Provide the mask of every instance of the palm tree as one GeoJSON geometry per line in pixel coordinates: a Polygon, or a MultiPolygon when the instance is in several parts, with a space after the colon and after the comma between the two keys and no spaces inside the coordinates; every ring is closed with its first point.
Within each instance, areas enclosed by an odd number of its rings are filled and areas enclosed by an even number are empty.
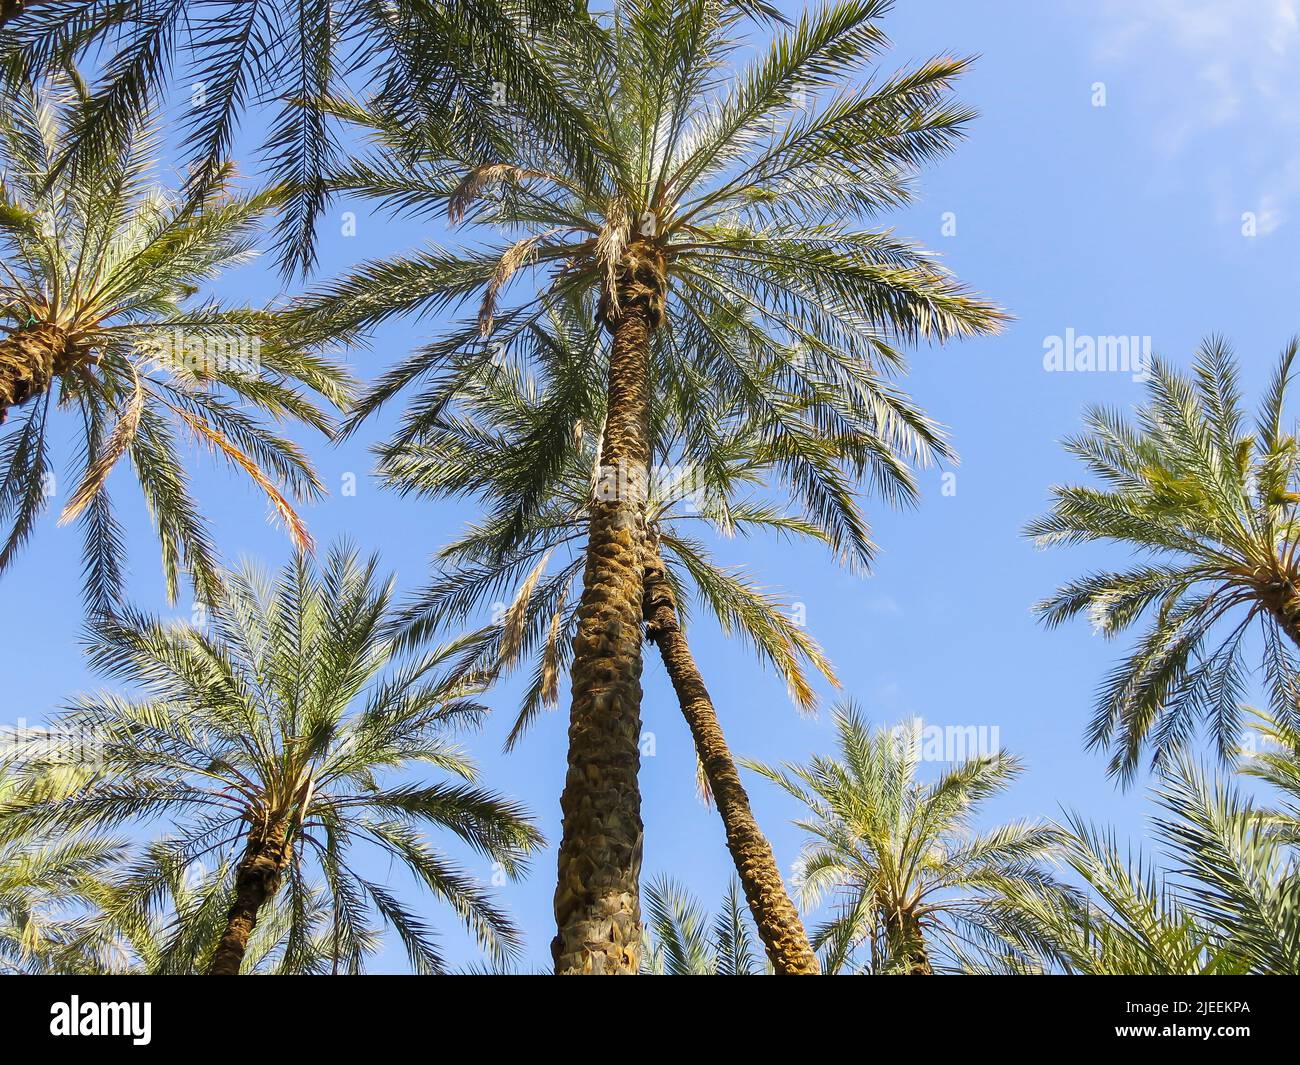
{"type": "MultiPolygon", "coordinates": [[[[15,836],[7,830],[0,838],[0,971],[25,972],[53,971],[55,959],[70,956],[83,933],[80,920],[99,892],[104,874],[124,855],[124,843],[91,834],[46,838],[15,836]]],[[[0,780],[0,807],[11,799],[15,781],[8,772],[0,780]]]]}
{"type": "Polygon", "coordinates": [[[932,974],[946,956],[952,967],[965,967],[970,950],[996,952],[1006,943],[1006,922],[1015,919],[1001,900],[1017,886],[1051,883],[1040,863],[1058,842],[1058,830],[1036,822],[1016,821],[978,833],[971,824],[982,802],[1004,791],[1021,772],[1021,763],[1003,751],[965,758],[927,785],[916,778],[926,745],[920,721],[912,720],[892,730],[873,730],[852,703],[835,710],[839,758],[816,757],[807,765],[742,763],[777,784],[807,807],[811,816],[795,823],[812,837],[801,854],[803,899],[813,907],[833,892],[836,915],[813,933],[814,946],[825,949],[824,968],[835,973],[851,962],[858,947],[868,947],[870,972],[914,975],[932,974]]]}
{"type": "Polygon", "coordinates": [[[430,846],[421,827],[445,829],[514,877],[540,838],[518,805],[473,785],[475,769],[443,733],[482,716],[474,687],[450,663],[456,644],[399,664],[390,638],[393,586],[378,579],[376,558],[361,564],[352,550],[333,548],[318,575],[300,555],[271,582],[250,568],[226,574],[227,597],[212,615],[209,633],[128,613],[104,622],[89,650],[91,662],[106,674],[143,687],[145,697],[134,700],[107,693],[80,698],[61,718],[62,725],[98,739],[99,755],[93,763],[27,765],[32,794],[5,811],[19,831],[47,832],[171,818],[171,826],[117,883],[113,920],[127,927],[144,925],[163,891],[179,873],[207,861],[230,871],[213,883],[221,915],[208,966],[211,975],[238,974],[259,917],[286,883],[293,924],[284,948],[286,969],[298,970],[315,955],[313,890],[306,879],[313,860],[328,893],[331,956],[348,971],[358,971],[368,943],[367,914],[373,910],[396,932],[417,972],[437,972],[445,968],[430,927],[389,888],[359,873],[356,850],[369,847],[408,871],[418,886],[450,904],[489,954],[510,957],[519,946],[518,932],[475,881],[430,846]],[[459,785],[390,778],[423,762],[463,779],[459,785]]]}
{"type": "Polygon", "coordinates": [[[30,0],[26,4],[7,1],[0,5],[0,71],[49,73],[88,53],[103,71],[103,81],[78,116],[55,168],[95,166],[128,141],[138,114],[179,86],[188,99],[183,121],[183,156],[200,186],[221,170],[249,104],[275,105],[260,150],[274,182],[284,188],[282,265],[307,271],[315,262],[314,225],[327,200],[324,178],[339,149],[327,115],[315,103],[354,82],[363,82],[410,127],[454,121],[459,134],[486,151],[498,144],[501,125],[522,114],[581,153],[586,126],[532,55],[529,40],[562,20],[570,34],[587,24],[575,0],[476,0],[472,3],[426,3],[415,0],[166,0],[30,0]]]}
{"type": "MultiPolygon", "coordinates": [[[[646,520],[651,539],[646,562],[646,636],[657,645],[696,744],[705,790],[717,804],[736,869],[771,961],[779,974],[815,971],[815,958],[786,892],[774,856],[756,821],[684,631],[685,621],[676,604],[687,583],[726,632],[739,631],[781,672],[802,709],[816,705],[805,664],[834,677],[819,649],[776,598],[762,591],[743,572],[726,570],[711,558],[707,546],[689,531],[693,522],[727,537],[767,531],[842,546],[842,528],[862,529],[846,473],[837,468],[832,444],[814,431],[815,410],[773,395],[769,409],[789,434],[804,424],[810,446],[821,444],[821,464],[781,464],[782,451],[760,432],[713,405],[707,439],[680,441],[666,424],[657,433],[656,454],[680,460],[698,453],[704,461],[698,467],[662,462],[648,489],[646,520]],[[838,523],[799,516],[757,491],[766,474],[785,483],[790,498],[803,503],[810,482],[822,493],[838,523]],[[804,483],[791,476],[795,468],[809,476],[804,483]]],[[[554,703],[577,617],[569,592],[583,562],[581,547],[591,503],[600,432],[581,426],[555,434],[555,408],[572,390],[538,394],[513,370],[501,367],[466,385],[455,415],[424,431],[417,442],[381,449],[381,474],[397,491],[431,496],[474,495],[487,504],[491,516],[441,553],[448,569],[407,609],[408,639],[470,615],[510,588],[516,589],[503,625],[487,630],[477,667],[498,671],[515,667],[531,651],[539,658],[521,714],[507,742],[511,747],[541,708],[554,703]],[[521,515],[516,485],[544,488],[539,506],[521,515]]],[[[876,427],[865,425],[852,438],[859,444],[881,444],[876,427]]],[[[912,488],[906,476],[899,492],[912,488]]]]}
{"type": "Polygon", "coordinates": [[[56,488],[51,469],[50,427],[56,411],[79,415],[76,483],[59,520],[79,519],[84,531],[85,588],[91,609],[108,610],[121,603],[123,535],[104,485],[120,459],[129,458],[160,541],[168,592],[174,599],[183,567],[202,602],[212,602],[219,593],[215,552],[204,520],[189,492],[178,432],[229,462],[264,492],[298,546],[306,547],[310,536],[287,497],[310,501],[324,492],[303,450],[271,430],[258,415],[304,423],[328,434],[332,424],[304,389],[341,405],[347,398],[347,377],[329,362],[280,342],[270,313],[192,299],[201,283],[251,258],[258,222],[278,201],[275,192],[243,198],[214,185],[183,199],[149,183],[155,133],[141,127],[131,145],[96,166],[53,178],[50,171],[68,128],[89,104],[83,88],[75,81],[39,94],[29,81],[0,99],[0,323],[0,421],[17,413],[16,425],[0,440],[0,517],[10,528],[0,547],[0,573],[11,564],[56,488]]]}
{"type": "Polygon", "coordinates": [[[462,253],[434,247],[409,257],[365,265],[307,301],[301,319],[306,335],[354,341],[386,317],[405,312],[434,313],[477,296],[478,315],[381,377],[355,410],[354,426],[406,386],[434,376],[412,405],[415,414],[433,415],[461,380],[456,367],[490,362],[496,349],[565,302],[578,302],[609,334],[608,348],[593,353],[606,394],[597,497],[591,510],[573,661],[569,765],[564,794],[553,956],[560,973],[636,973],[640,938],[637,886],[642,832],[638,783],[644,520],[652,395],[668,379],[703,381],[761,410],[772,373],[794,391],[868,391],[898,360],[895,342],[989,332],[1002,320],[995,308],[967,294],[927,253],[884,232],[855,228],[855,219],[904,202],[913,170],[948,149],[971,115],[949,102],[950,86],[966,64],[943,58],[878,82],[853,85],[818,104],[805,94],[848,81],[882,48],[881,0],[845,0],[807,14],[719,93],[719,72],[739,42],[740,13],[717,0],[648,0],[617,4],[603,39],[539,46],[574,111],[590,116],[597,174],[585,180],[567,147],[525,126],[508,152],[492,158],[456,156],[454,139],[430,139],[414,164],[392,146],[394,121],[381,112],[338,101],[333,110],[373,130],[376,152],[333,177],[331,187],[375,196],[397,210],[418,214],[445,208],[451,220],[485,226],[498,243],[462,253]],[[505,308],[506,289],[525,266],[546,271],[525,302],[505,308]]]}
{"type": "Polygon", "coordinates": [[[647,886],[645,898],[648,917],[642,965],[644,973],[654,975],[760,975],[763,971],[736,882],[730,884],[717,915],[711,922],[698,903],[679,883],[667,877],[659,877],[647,886]]]}
{"type": "Polygon", "coordinates": [[[1155,834],[1173,868],[1163,873],[1141,857],[1121,850],[1112,833],[1101,831],[1076,817],[1069,820],[1060,851],[1066,863],[1088,888],[1083,892],[1054,885],[1018,884],[1008,892],[1008,904],[1019,917],[1007,939],[1066,972],[1096,975],[1186,975],[1293,974],[1300,971],[1300,865],[1271,827],[1271,818],[1229,784],[1210,777],[1184,754],[1173,761],[1154,793],[1162,814],[1154,819],[1155,834]]]}
{"type": "Polygon", "coordinates": [[[1108,541],[1150,555],[1150,560],[1125,570],[1096,572],[1066,584],[1036,609],[1049,627],[1085,612],[1103,636],[1112,637],[1149,618],[1133,653],[1115,669],[1099,692],[1088,745],[1111,747],[1110,771],[1127,782],[1136,775],[1143,746],[1150,740],[1157,763],[1182,746],[1201,720],[1212,729],[1221,754],[1228,758],[1238,745],[1246,677],[1246,637],[1254,628],[1260,630],[1275,712],[1284,720],[1295,710],[1297,665],[1292,645],[1300,644],[1300,569],[1297,564],[1296,510],[1300,453],[1285,421],[1285,404],[1297,347],[1294,340],[1282,355],[1252,429],[1246,425],[1233,355],[1225,342],[1212,338],[1199,348],[1190,377],[1158,362],[1147,385],[1148,400],[1132,423],[1118,412],[1095,407],[1086,414],[1086,433],[1066,440],[1065,450],[1079,458],[1102,485],[1055,487],[1051,512],[1029,524],[1026,532],[1040,545],[1108,541]]]}
{"type": "MultiPolygon", "coordinates": [[[[686,620],[676,603],[688,585],[725,632],[739,631],[783,675],[798,706],[810,711],[816,703],[805,662],[835,681],[828,662],[779,601],[759,589],[746,574],[719,566],[690,527],[705,528],[724,538],[770,531],[784,538],[809,537],[865,569],[873,548],[852,490],[852,474],[864,470],[893,502],[912,502],[916,493],[911,465],[950,454],[939,430],[897,392],[888,396],[900,418],[882,423],[876,406],[783,396],[773,381],[761,426],[752,412],[720,395],[692,398],[687,420],[666,396],[656,401],[655,475],[649,487],[645,608],[647,636],[657,646],[695,741],[704,793],[716,801],[736,869],[769,958],[779,974],[811,972],[817,965],[768,843],[757,824],[684,629],[686,620]],[[780,485],[785,498],[763,489],[780,485]]],[[[549,357],[554,380],[543,388],[506,362],[463,382],[455,412],[380,450],[382,476],[397,491],[428,496],[471,495],[485,502],[491,516],[442,553],[448,569],[408,610],[412,636],[450,622],[460,624],[495,597],[515,589],[506,625],[488,630],[480,668],[507,669],[535,650],[538,665],[508,747],[544,705],[553,705],[576,619],[569,592],[579,568],[604,409],[596,388],[586,400],[571,368],[583,365],[589,329],[569,315],[529,334],[532,366],[549,357]]]]}

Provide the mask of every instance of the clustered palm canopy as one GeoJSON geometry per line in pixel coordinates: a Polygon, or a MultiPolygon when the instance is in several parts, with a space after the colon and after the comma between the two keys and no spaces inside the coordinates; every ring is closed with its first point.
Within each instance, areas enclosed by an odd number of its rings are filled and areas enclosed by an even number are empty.
{"type": "Polygon", "coordinates": [[[1137,772],[1145,744],[1153,745],[1157,763],[1184,746],[1199,722],[1208,724],[1225,758],[1237,747],[1248,678],[1248,637],[1254,629],[1262,635],[1262,658],[1276,717],[1293,721],[1297,703],[1295,651],[1300,641],[1300,564],[1297,560],[1300,453],[1285,410],[1297,347],[1294,342],[1284,351],[1252,427],[1244,414],[1234,357],[1225,342],[1212,338],[1199,349],[1191,376],[1157,361],[1147,386],[1148,401],[1131,421],[1119,412],[1098,408],[1087,413],[1087,431],[1066,441],[1066,449],[1080,459],[1101,484],[1055,487],[1052,510],[1026,527],[1039,545],[1108,541],[1149,554],[1150,561],[1123,571],[1099,571],[1068,583],[1037,607],[1049,626],[1083,613],[1109,638],[1147,620],[1134,650],[1112,673],[1099,693],[1088,742],[1111,750],[1110,772],[1130,781],[1137,772]]]}
{"type": "Polygon", "coordinates": [[[718,912],[711,920],[699,904],[681,884],[669,877],[659,876],[648,885],[644,896],[646,914],[645,945],[642,955],[642,973],[657,975],[758,975],[771,970],[765,966],[760,945],[753,931],[739,885],[733,880],[727,889],[718,912]]]}
{"type": "Polygon", "coordinates": [[[138,115],[175,91],[185,100],[182,150],[195,183],[204,184],[221,170],[249,104],[274,109],[260,147],[265,170],[285,192],[279,244],[282,266],[308,270],[315,262],[315,226],[325,199],[324,179],[341,152],[328,115],[314,104],[354,80],[375,86],[376,96],[409,127],[422,126],[454,112],[462,134],[483,151],[499,143],[500,113],[489,106],[499,84],[510,84],[512,95],[544,129],[582,154],[581,129],[530,48],[529,39],[562,19],[576,33],[586,21],[574,18],[574,0],[476,0],[472,3],[431,3],[420,0],[28,0],[19,13],[0,12],[0,75],[58,71],[82,55],[102,64],[102,82],[75,120],[72,139],[61,152],[55,167],[95,167],[129,141],[138,115]]]}
{"type": "Polygon", "coordinates": [[[454,644],[398,662],[392,641],[392,582],[379,579],[374,558],[362,564],[350,550],[334,548],[317,574],[301,556],[271,581],[249,569],[223,574],[227,593],[205,631],[126,613],[103,624],[90,648],[91,661],[102,673],[142,687],[142,699],[105,693],[81,698],[60,718],[60,726],[93,739],[100,756],[70,764],[32,758],[19,767],[23,787],[4,812],[8,824],[37,835],[164,822],[171,827],[119,876],[103,919],[131,936],[144,937],[178,876],[197,870],[202,892],[179,923],[164,966],[191,972],[197,955],[212,951],[224,925],[241,842],[270,825],[286,827],[290,848],[282,905],[288,924],[280,956],[286,971],[311,970],[324,952],[345,971],[359,971],[373,942],[372,914],[396,932],[418,973],[440,972],[445,966],[432,927],[389,886],[361,873],[362,854],[377,853],[408,872],[414,885],[448,904],[491,956],[510,957],[519,947],[519,933],[474,878],[429,844],[425,829],[449,832],[512,877],[541,839],[518,804],[474,786],[475,770],[447,733],[480,720],[477,690],[454,665],[454,644]],[[461,778],[461,784],[403,780],[402,770],[425,765],[461,778]],[[320,890],[329,916],[322,947],[320,890]]]}
{"type": "Polygon", "coordinates": [[[296,421],[329,433],[332,424],[310,393],[345,404],[348,378],[328,361],[280,342],[271,313],[197,298],[200,285],[253,257],[259,221],[281,200],[277,191],[246,197],[228,191],[223,179],[181,196],[153,184],[154,130],[137,125],[129,145],[94,164],[54,173],[55,161],[90,100],[76,79],[37,90],[30,80],[8,90],[0,103],[0,311],[7,335],[0,340],[0,384],[12,423],[0,443],[0,519],[10,526],[0,549],[0,572],[12,562],[56,488],[51,468],[51,422],[56,411],[76,412],[78,420],[74,489],[62,508],[61,521],[79,519],[84,531],[86,588],[91,609],[108,609],[121,602],[123,537],[104,484],[120,459],[130,460],[158,535],[168,590],[174,599],[182,572],[188,573],[202,602],[219,595],[216,552],[189,488],[182,457],[183,440],[213,452],[258,484],[300,548],[309,540],[290,499],[312,500],[324,491],[303,451],[259,418],[296,421]]]}
{"type": "Polygon", "coordinates": [[[823,953],[823,971],[836,972],[855,963],[856,952],[865,947],[868,957],[856,963],[875,973],[908,973],[967,968],[974,958],[1006,951],[1006,921],[1015,919],[1000,903],[1011,888],[1051,882],[1042,864],[1060,836],[1054,827],[1022,819],[981,832],[972,823],[982,803],[1003,791],[1022,772],[1021,762],[1004,752],[968,757],[925,784],[918,776],[925,750],[921,723],[915,719],[891,730],[874,730],[851,703],[835,711],[839,758],[815,757],[808,765],[744,763],[804,804],[811,815],[794,823],[811,837],[800,856],[801,893],[808,907],[830,897],[836,915],[812,932],[812,942],[823,953]]]}
{"type": "Polygon", "coordinates": [[[365,265],[304,301],[300,323],[309,338],[354,342],[379,323],[399,313],[433,314],[476,298],[479,312],[383,375],[355,407],[353,426],[405,387],[443,370],[412,407],[433,417],[464,364],[481,365],[563,302],[582,302],[589,320],[617,315],[617,278],[647,265],[667,286],[658,320],[671,337],[656,348],[653,378],[668,385],[685,415],[713,390],[761,408],[775,372],[786,390],[881,394],[883,377],[902,364],[895,342],[986,332],[999,326],[1001,313],[968,293],[924,251],[883,231],[860,228],[858,220],[907,202],[912,171],[949,149],[972,113],[949,102],[951,83],[966,67],[961,60],[936,59],[888,78],[860,78],[859,74],[887,42],[876,21],[887,5],[879,0],[848,0],[808,12],[735,77],[728,74],[740,40],[736,6],[709,0],[622,3],[596,34],[539,42],[538,51],[574,113],[585,116],[596,168],[529,122],[507,124],[512,141],[491,158],[475,153],[455,124],[411,130],[377,101],[324,100],[320,105],[370,133],[374,150],[331,176],[331,190],[371,196],[399,214],[446,217],[482,232],[489,244],[461,252],[433,245],[416,254],[365,265]],[[538,278],[526,298],[507,306],[506,289],[527,268],[538,278]]]}

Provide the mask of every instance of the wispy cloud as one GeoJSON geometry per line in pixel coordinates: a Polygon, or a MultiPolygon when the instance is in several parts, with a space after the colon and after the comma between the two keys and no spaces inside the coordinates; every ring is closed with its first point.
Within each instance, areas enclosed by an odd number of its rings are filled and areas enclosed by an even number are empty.
{"type": "Polygon", "coordinates": [[[1117,69],[1150,106],[1159,108],[1154,145],[1171,162],[1203,146],[1208,136],[1224,149],[1210,167],[1202,168],[1221,216],[1235,218],[1246,210],[1255,214],[1258,234],[1266,235],[1286,222],[1290,205],[1300,199],[1300,0],[1090,0],[1075,6],[1096,24],[1096,53],[1099,63],[1117,69]]]}

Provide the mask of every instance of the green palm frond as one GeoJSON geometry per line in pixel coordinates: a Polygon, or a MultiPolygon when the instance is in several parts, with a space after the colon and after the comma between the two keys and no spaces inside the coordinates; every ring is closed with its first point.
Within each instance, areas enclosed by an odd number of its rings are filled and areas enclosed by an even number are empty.
{"type": "Polygon", "coordinates": [[[477,879],[432,845],[430,833],[451,834],[507,877],[521,876],[540,838],[521,806],[478,786],[476,769],[447,733],[481,718],[481,688],[454,665],[462,640],[401,660],[392,639],[395,623],[392,582],[345,544],[332,548],[317,570],[301,555],[272,578],[251,567],[222,575],[228,594],[203,628],[169,624],[126,610],[99,623],[87,652],[95,669],[138,690],[136,698],[106,692],[80,697],[58,718],[58,726],[96,739],[98,759],[57,763],[30,751],[16,763],[14,796],[6,806],[6,824],[21,837],[161,823],[169,827],[112,885],[103,905],[107,929],[135,944],[143,966],[160,971],[199,971],[225,925],[240,849],[256,825],[289,824],[290,861],[281,895],[270,906],[261,948],[246,955],[243,970],[358,971],[375,947],[377,922],[397,935],[417,972],[442,972],[446,966],[431,924],[394,888],[360,876],[360,854],[378,854],[409,874],[411,884],[448,904],[491,958],[509,959],[519,952],[519,933],[477,879]],[[445,784],[404,775],[417,768],[452,774],[460,783],[445,784]],[[185,887],[197,870],[202,890],[185,887]],[[160,940],[159,921],[167,918],[170,930],[160,940]]]}
{"type": "Polygon", "coordinates": [[[1052,509],[1025,529],[1040,546],[1108,541],[1150,556],[1150,561],[1122,572],[1097,572],[1067,584],[1037,606],[1040,618],[1051,627],[1082,614],[1108,639],[1144,624],[1132,653],[1116,667],[1100,691],[1088,743],[1111,751],[1110,771],[1126,782],[1133,780],[1149,747],[1157,765],[1180,754],[1199,725],[1207,726],[1225,759],[1238,747],[1243,722],[1239,709],[1249,668],[1245,658],[1251,632],[1263,632],[1264,666],[1277,716],[1295,714],[1294,651],[1300,636],[1300,572],[1296,568],[1297,453],[1294,436],[1286,430],[1285,405],[1297,344],[1285,349],[1252,428],[1244,411],[1235,358],[1225,341],[1211,337],[1200,347],[1189,375],[1157,360],[1147,387],[1147,400],[1132,420],[1117,412],[1094,408],[1085,416],[1086,431],[1064,445],[1100,483],[1054,487],[1052,509]]]}

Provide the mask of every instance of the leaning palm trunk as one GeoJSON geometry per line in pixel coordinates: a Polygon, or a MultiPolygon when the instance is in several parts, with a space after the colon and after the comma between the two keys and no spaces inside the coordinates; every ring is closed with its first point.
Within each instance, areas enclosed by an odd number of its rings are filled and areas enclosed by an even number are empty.
{"type": "Polygon", "coordinates": [[[273,898],[278,891],[290,852],[287,829],[273,828],[264,834],[251,835],[244,855],[236,872],[234,901],[228,914],[226,927],[215,951],[209,969],[209,975],[238,975],[248,944],[262,906],[273,898]]]}
{"type": "Polygon", "coordinates": [[[642,849],[642,827],[638,781],[642,652],[642,550],[648,469],[649,359],[652,332],[661,321],[664,287],[662,255],[642,244],[632,244],[624,255],[616,282],[617,304],[602,299],[601,318],[613,336],[609,360],[608,401],[597,492],[593,502],[572,667],[572,696],[567,775],[561,802],[563,821],[554,907],[558,929],[551,950],[557,974],[633,975],[638,972],[641,934],[638,883],[642,849]]]}
{"type": "Polygon", "coordinates": [[[52,323],[41,323],[33,327],[15,331],[0,341],[0,423],[5,422],[10,408],[46,391],[56,375],[67,369],[63,364],[69,357],[67,338],[62,329],[52,323]]]}
{"type": "Polygon", "coordinates": [[[644,612],[648,638],[658,647],[695,743],[697,754],[723,823],[728,846],[758,932],[777,974],[809,975],[818,973],[817,961],[795,907],[787,895],[773,851],[754,817],[746,793],[722,731],[710,697],[682,630],[672,590],[665,578],[664,563],[656,547],[648,547],[645,573],[644,612]]]}

